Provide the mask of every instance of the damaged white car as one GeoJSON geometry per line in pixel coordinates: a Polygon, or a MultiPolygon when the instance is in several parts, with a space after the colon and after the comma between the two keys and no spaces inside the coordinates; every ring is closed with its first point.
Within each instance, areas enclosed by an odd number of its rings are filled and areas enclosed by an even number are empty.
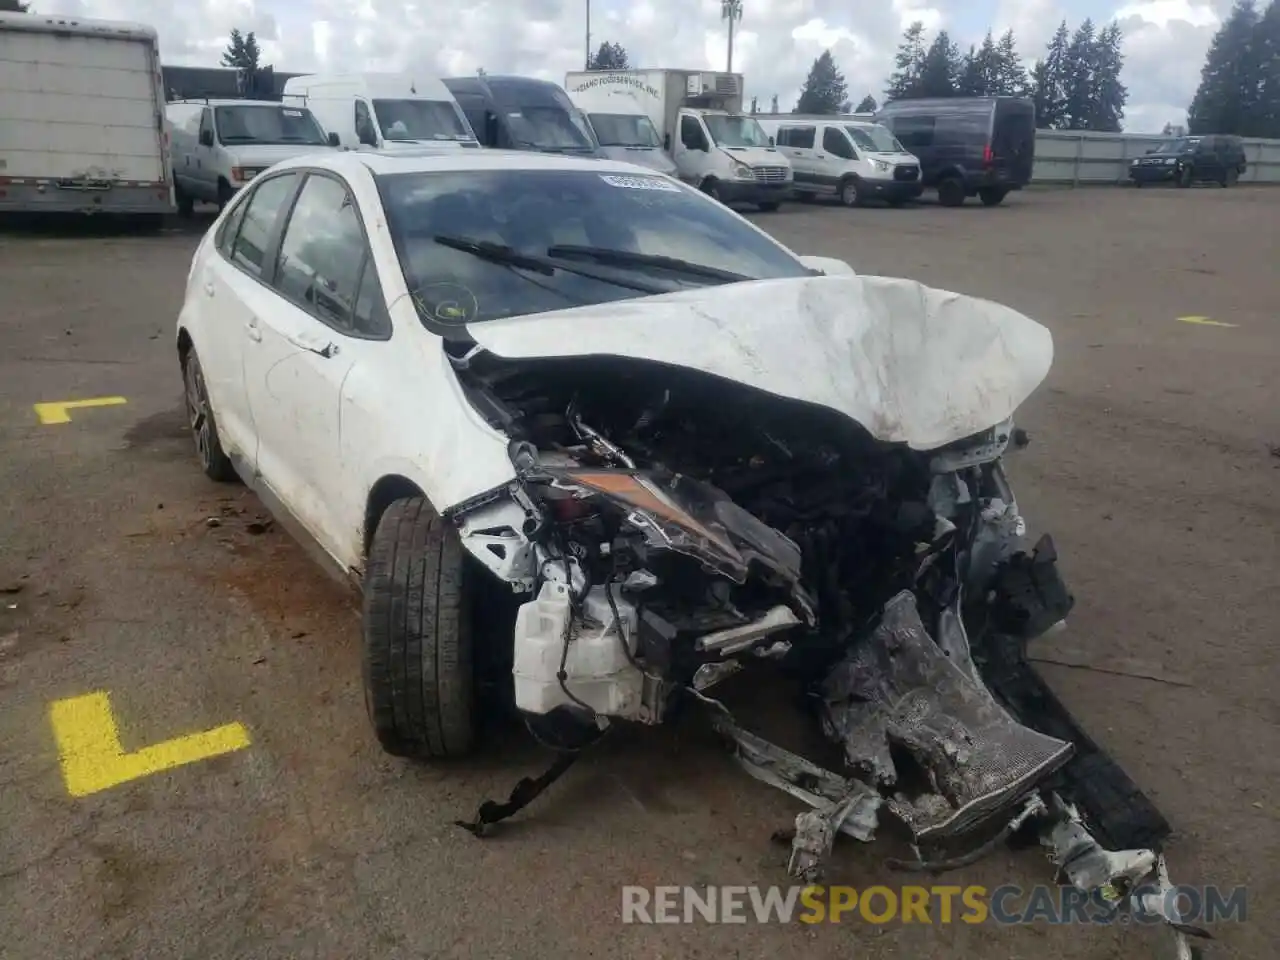
{"type": "Polygon", "coordinates": [[[479,678],[499,669],[532,733],[563,751],[555,768],[465,825],[477,833],[523,806],[614,721],[660,724],[680,702],[703,704],[748,771],[806,802],[793,835],[792,874],[814,880],[838,832],[869,841],[884,815],[910,828],[920,860],[902,867],[935,871],[963,864],[1013,835],[1039,837],[1069,880],[1115,906],[1165,917],[1187,957],[1189,928],[1173,912],[1160,846],[1169,826],[1034,675],[1024,656],[1025,642],[1064,620],[1071,606],[1048,536],[1031,547],[1001,460],[1026,439],[1010,418],[1048,373],[1054,351],[1048,330],[1008,308],[901,279],[858,276],[843,262],[795,255],[742,218],[680,183],[624,163],[498,152],[458,156],[314,155],[273,167],[227,209],[196,252],[176,336],[191,423],[204,471],[216,479],[244,478],[278,516],[364,590],[365,695],[377,739],[392,754],[455,757],[473,748],[479,678]],[[847,769],[829,772],[746,731],[708,691],[745,662],[769,667],[811,692],[817,722],[842,749],[847,769]]]}

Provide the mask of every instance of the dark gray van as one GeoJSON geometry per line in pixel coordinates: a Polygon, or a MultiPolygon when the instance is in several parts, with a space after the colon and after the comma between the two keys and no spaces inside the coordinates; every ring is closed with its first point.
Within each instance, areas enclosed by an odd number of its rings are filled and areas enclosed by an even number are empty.
{"type": "Polygon", "coordinates": [[[481,144],[491,148],[558,153],[583,156],[604,156],[589,124],[561,87],[552,82],[523,77],[486,75],[476,77],[450,78],[443,81],[467,117],[481,144]]]}
{"type": "Polygon", "coordinates": [[[967,197],[977,196],[987,206],[999,205],[1010,191],[1019,190],[1031,181],[1035,148],[1035,109],[1031,99],[1011,97],[929,98],[890,101],[875,114],[876,121],[889,129],[905,149],[920,159],[923,186],[937,189],[939,201],[944,206],[961,206],[967,197]]]}

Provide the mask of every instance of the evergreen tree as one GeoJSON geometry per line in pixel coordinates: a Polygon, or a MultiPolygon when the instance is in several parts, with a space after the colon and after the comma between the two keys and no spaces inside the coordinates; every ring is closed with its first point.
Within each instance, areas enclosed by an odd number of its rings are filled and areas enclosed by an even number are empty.
{"type": "MultiPolygon", "coordinates": [[[[1200,83],[1188,111],[1188,125],[1192,134],[1217,133],[1250,134],[1251,122],[1267,112],[1261,101],[1261,80],[1268,69],[1262,64],[1259,46],[1261,21],[1253,0],[1238,0],[1231,13],[1212,40],[1202,71],[1200,83]]],[[[1277,5],[1273,2],[1267,14],[1277,5]]]]}
{"type": "Polygon", "coordinates": [[[794,112],[806,114],[834,114],[847,111],[849,106],[847,92],[847,85],[844,77],[837,67],[829,50],[823,52],[814,62],[802,89],[800,97],[794,112]]]}
{"type": "Polygon", "coordinates": [[[1064,73],[1065,129],[1084,130],[1089,128],[1089,121],[1096,109],[1095,72],[1095,55],[1096,35],[1092,18],[1086,18],[1073,34],[1067,50],[1064,73]]]}
{"type": "Polygon", "coordinates": [[[0,0],[0,12],[16,12],[23,13],[27,12],[30,4],[19,0],[0,0]]]}
{"type": "Polygon", "coordinates": [[[1066,122],[1066,102],[1067,58],[1070,36],[1066,22],[1062,21],[1048,45],[1045,56],[1034,65],[1031,75],[1031,94],[1034,101],[1038,126],[1043,129],[1062,129],[1066,122]]]}
{"type": "Polygon", "coordinates": [[[904,32],[903,37],[895,57],[895,68],[888,80],[885,93],[888,100],[902,99],[921,96],[920,89],[920,81],[926,52],[924,42],[924,22],[917,21],[910,24],[904,32]]]}
{"type": "Polygon", "coordinates": [[[960,59],[958,51],[945,30],[939,32],[925,54],[921,67],[919,85],[921,97],[947,97],[956,95],[956,86],[960,69],[960,59]]]}
{"type": "Polygon", "coordinates": [[[1099,33],[1094,47],[1092,69],[1094,88],[1094,105],[1088,121],[1087,129],[1105,132],[1119,132],[1128,94],[1126,86],[1120,80],[1123,63],[1122,43],[1123,37],[1118,23],[1112,22],[1099,33]]]}
{"type": "Polygon", "coordinates": [[[873,113],[879,108],[876,100],[872,95],[868,94],[860,101],[855,109],[856,113],[873,113]]]}
{"type": "Polygon", "coordinates": [[[1025,96],[1029,94],[1027,73],[1016,47],[1013,31],[1008,29],[1002,36],[995,49],[995,61],[996,91],[999,95],[1012,96],[1025,96]]]}
{"type": "Polygon", "coordinates": [[[1258,122],[1256,135],[1267,138],[1280,138],[1280,0],[1272,0],[1254,33],[1258,56],[1258,122]]]}
{"type": "Polygon", "coordinates": [[[965,96],[993,96],[1000,92],[996,46],[991,33],[987,32],[981,46],[976,49],[972,47],[962,60],[956,85],[958,94],[965,96]]]}
{"type": "Polygon", "coordinates": [[[258,70],[261,53],[254,31],[244,34],[238,29],[233,28],[230,33],[228,45],[222,56],[222,66],[243,69],[248,73],[252,73],[258,70]]]}
{"type": "Polygon", "coordinates": [[[587,69],[593,71],[609,71],[630,69],[628,56],[624,47],[620,44],[607,42],[602,42],[598,50],[589,60],[587,69]]]}

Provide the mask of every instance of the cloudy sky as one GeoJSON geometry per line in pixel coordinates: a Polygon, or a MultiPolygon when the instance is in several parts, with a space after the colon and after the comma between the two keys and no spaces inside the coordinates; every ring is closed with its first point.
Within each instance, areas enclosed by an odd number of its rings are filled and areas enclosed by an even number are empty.
{"type": "MultiPolygon", "coordinates": [[[[1037,57],[1059,21],[1119,19],[1124,29],[1126,61],[1123,79],[1131,90],[1124,128],[1142,133],[1183,121],[1211,37],[1232,0],[861,0],[747,0],[735,45],[735,69],[745,73],[749,95],[759,96],[763,109],[777,93],[782,110],[790,110],[809,67],[821,50],[831,47],[855,101],[870,91],[879,100],[902,27],[921,19],[931,31],[945,27],[964,49],[987,32],[1013,28],[1025,59],[1037,57]]],[[[476,68],[562,80],[566,70],[579,69],[584,58],[586,0],[33,0],[37,12],[145,22],[159,30],[163,59],[174,64],[215,65],[232,27],[256,31],[268,61],[281,70],[434,68],[442,76],[473,74],[476,68]]],[[[636,66],[724,69],[727,43],[718,0],[591,0],[593,46],[605,39],[623,44],[636,66]]]]}

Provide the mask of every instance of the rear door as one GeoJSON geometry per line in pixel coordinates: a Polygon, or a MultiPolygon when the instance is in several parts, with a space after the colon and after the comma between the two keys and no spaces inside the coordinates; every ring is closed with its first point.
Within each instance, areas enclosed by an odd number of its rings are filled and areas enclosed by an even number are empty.
{"type": "Polygon", "coordinates": [[[780,128],[779,150],[786,155],[792,167],[794,183],[811,192],[821,192],[825,189],[822,183],[815,147],[816,139],[816,125],[790,125],[780,128]]]}
{"type": "Polygon", "coordinates": [[[1033,103],[1026,99],[996,99],[991,142],[992,164],[1003,180],[1013,184],[1024,185],[1030,182],[1033,172],[1035,145],[1035,111],[1033,103]]]}
{"type": "Polygon", "coordinates": [[[855,173],[865,177],[870,171],[869,167],[858,164],[859,156],[846,132],[841,127],[834,125],[824,125],[822,136],[822,148],[818,155],[823,184],[829,187],[832,193],[838,193],[841,178],[848,173],[855,173]]]}

